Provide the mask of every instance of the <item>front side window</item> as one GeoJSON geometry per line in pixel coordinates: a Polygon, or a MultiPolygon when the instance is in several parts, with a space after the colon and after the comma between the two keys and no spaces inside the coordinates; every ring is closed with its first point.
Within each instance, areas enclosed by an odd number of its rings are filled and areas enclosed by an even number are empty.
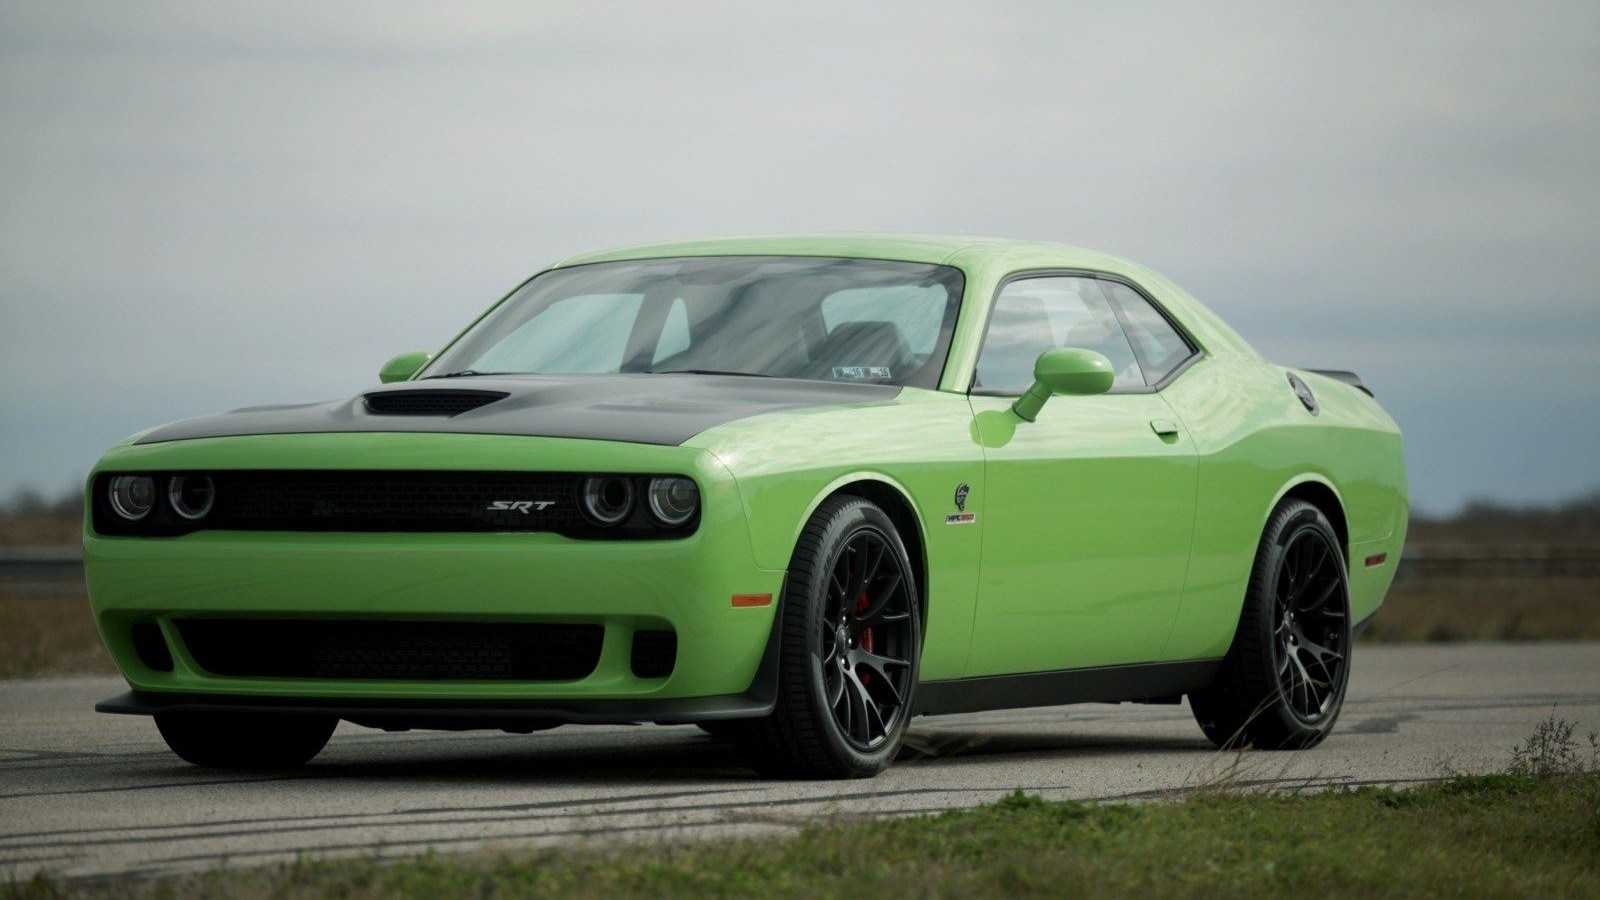
{"type": "Polygon", "coordinates": [[[980,353],[973,388],[984,393],[1021,394],[1033,383],[1033,367],[1040,354],[1049,349],[1061,347],[1088,349],[1101,353],[1110,361],[1115,377],[1112,390],[1145,387],[1145,381],[1133,350],[1097,280],[1090,277],[1056,276],[1013,280],[1004,286],[996,300],[980,353]]]}
{"type": "Polygon", "coordinates": [[[838,381],[857,381],[936,388],[947,354],[963,287],[961,271],[947,266],[876,260],[784,257],[698,257],[601,263],[554,270],[531,280],[481,320],[427,368],[424,378],[460,374],[573,374],[707,372],[838,381]]]}

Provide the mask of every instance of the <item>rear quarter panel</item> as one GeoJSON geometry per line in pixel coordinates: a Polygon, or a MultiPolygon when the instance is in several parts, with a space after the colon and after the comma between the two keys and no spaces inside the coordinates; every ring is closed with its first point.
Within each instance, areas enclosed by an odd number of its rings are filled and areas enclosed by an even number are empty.
{"type": "Polygon", "coordinates": [[[1403,452],[1398,427],[1373,399],[1349,385],[1304,372],[1296,372],[1313,390],[1321,408],[1315,416],[1302,406],[1287,383],[1287,370],[1256,358],[1210,357],[1199,362],[1162,392],[1195,442],[1200,458],[1195,540],[1181,609],[1164,656],[1172,660],[1225,655],[1236,628],[1256,550],[1271,510],[1288,492],[1305,483],[1322,484],[1337,496],[1347,522],[1352,614],[1357,622],[1372,614],[1382,601],[1398,563],[1408,512],[1403,452]],[[1387,553],[1384,564],[1368,569],[1365,558],[1387,553]]]}

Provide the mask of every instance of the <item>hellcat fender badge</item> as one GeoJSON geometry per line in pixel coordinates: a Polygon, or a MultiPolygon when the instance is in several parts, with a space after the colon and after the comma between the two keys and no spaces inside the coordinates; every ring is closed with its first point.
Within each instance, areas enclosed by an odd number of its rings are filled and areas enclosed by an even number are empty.
{"type": "Polygon", "coordinates": [[[976,521],[976,514],[966,512],[965,508],[970,492],[969,485],[964,482],[958,485],[955,491],[954,498],[958,513],[946,516],[945,525],[960,525],[971,524],[976,521]]]}

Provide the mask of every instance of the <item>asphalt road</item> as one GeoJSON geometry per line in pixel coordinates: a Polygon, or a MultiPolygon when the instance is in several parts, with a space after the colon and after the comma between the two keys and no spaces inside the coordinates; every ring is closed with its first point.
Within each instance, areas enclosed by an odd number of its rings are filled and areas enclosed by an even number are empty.
{"type": "Polygon", "coordinates": [[[299,854],[402,854],[544,844],[668,839],[786,831],[812,818],[930,811],[993,801],[1018,788],[1050,798],[1151,798],[1225,778],[1263,784],[1414,783],[1453,770],[1480,771],[1503,767],[1511,749],[1553,710],[1587,730],[1600,728],[1600,643],[1581,644],[1433,645],[1358,648],[1350,698],[1335,734],[1318,749],[1295,754],[1216,754],[1203,739],[1185,707],[1087,705],[924,719],[914,724],[907,753],[887,774],[865,782],[763,782],[740,767],[734,753],[691,727],[567,727],[528,736],[418,732],[389,735],[343,724],[327,750],[309,767],[291,776],[220,773],[190,768],[169,755],[148,719],[94,714],[91,704],[124,688],[119,680],[101,678],[0,682],[0,880],[45,867],[67,876],[168,872],[281,861],[299,854]]]}

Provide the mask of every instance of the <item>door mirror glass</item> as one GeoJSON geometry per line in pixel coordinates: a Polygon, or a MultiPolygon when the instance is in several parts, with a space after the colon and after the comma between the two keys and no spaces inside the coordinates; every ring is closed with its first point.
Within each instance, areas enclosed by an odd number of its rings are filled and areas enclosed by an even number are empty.
{"type": "Polygon", "coordinates": [[[381,367],[379,376],[382,383],[390,383],[408,380],[417,374],[432,358],[432,354],[426,351],[413,351],[395,356],[381,367]]]}
{"type": "Polygon", "coordinates": [[[1019,417],[1027,421],[1034,421],[1045,402],[1054,394],[1083,396],[1102,394],[1112,387],[1115,377],[1111,363],[1104,355],[1092,350],[1077,348],[1052,348],[1040,354],[1034,366],[1034,383],[1011,408],[1019,417]]]}

